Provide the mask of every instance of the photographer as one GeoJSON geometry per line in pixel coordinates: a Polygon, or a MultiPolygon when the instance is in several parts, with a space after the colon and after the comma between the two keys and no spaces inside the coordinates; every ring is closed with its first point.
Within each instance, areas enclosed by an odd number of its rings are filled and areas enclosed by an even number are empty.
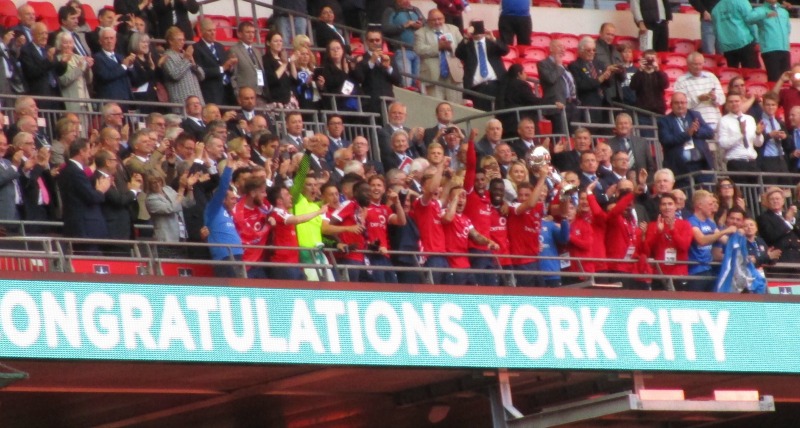
{"type": "MultiPolygon", "coordinates": [[[[495,39],[491,32],[485,32],[484,21],[473,21],[466,31],[467,35],[457,47],[454,55],[464,63],[464,87],[491,96],[496,96],[499,90],[499,80],[505,76],[506,70],[501,58],[509,52],[508,46],[501,41],[495,39]]],[[[487,111],[491,109],[491,101],[481,98],[465,97],[472,100],[475,108],[487,111]]]]}
{"type": "Polygon", "coordinates": [[[401,84],[401,77],[397,68],[393,67],[390,56],[383,49],[383,38],[379,28],[371,27],[366,33],[366,52],[359,60],[355,68],[355,78],[362,87],[363,94],[371,96],[369,104],[364,106],[364,110],[376,113],[381,113],[381,96],[394,97],[393,86],[401,84]]]}
{"type": "Polygon", "coordinates": [[[656,51],[652,50],[647,50],[643,54],[639,61],[639,70],[631,77],[630,88],[636,93],[637,107],[659,114],[664,114],[666,110],[664,99],[665,90],[669,87],[669,80],[667,74],[659,69],[659,65],[656,51]]]}

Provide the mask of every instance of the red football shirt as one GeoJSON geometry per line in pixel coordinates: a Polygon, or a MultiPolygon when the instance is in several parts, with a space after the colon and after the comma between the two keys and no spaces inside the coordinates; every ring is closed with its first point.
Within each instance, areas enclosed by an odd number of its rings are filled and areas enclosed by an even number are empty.
{"type": "MultiPolygon", "coordinates": [[[[519,255],[534,256],[539,254],[539,236],[544,207],[543,203],[539,202],[534,208],[520,214],[516,214],[516,207],[520,204],[514,204],[509,208],[508,223],[509,249],[511,255],[519,255]]],[[[535,261],[535,259],[513,259],[511,263],[517,265],[530,263],[535,261]]]]}
{"type": "MultiPolygon", "coordinates": [[[[274,220],[276,224],[272,229],[272,244],[276,246],[289,247],[299,247],[298,243],[295,225],[288,225],[285,220],[293,216],[281,208],[275,208],[270,215],[274,220]]],[[[281,263],[299,263],[299,251],[295,250],[278,249],[274,250],[271,261],[281,263]]]]}
{"type": "MultiPolygon", "coordinates": [[[[510,250],[509,247],[508,231],[507,226],[507,217],[500,213],[500,209],[492,207],[490,215],[490,229],[489,236],[491,240],[498,244],[499,248],[500,249],[493,252],[495,254],[508,255],[510,250]]],[[[512,264],[510,259],[503,257],[499,258],[500,266],[507,266],[512,264]]]]}
{"type": "MultiPolygon", "coordinates": [[[[332,220],[336,220],[340,226],[366,225],[363,217],[362,219],[361,209],[355,201],[349,200],[341,204],[339,208],[332,214],[332,220]]],[[[366,247],[366,241],[364,233],[343,232],[338,234],[339,241],[348,245],[353,250],[364,250],[366,247]]],[[[337,257],[361,263],[364,261],[364,253],[351,251],[346,253],[340,253],[337,257]]]]}
{"type": "Polygon", "coordinates": [[[393,212],[388,206],[379,204],[371,203],[367,210],[366,223],[366,228],[367,242],[372,243],[379,240],[381,247],[389,248],[388,237],[388,221],[393,212]]]}
{"type": "Polygon", "coordinates": [[[433,199],[426,204],[423,203],[422,198],[415,201],[411,215],[418,227],[420,234],[420,240],[423,251],[428,252],[446,252],[445,239],[441,219],[443,214],[441,204],[438,200],[433,199]]]}
{"type": "MultiPolygon", "coordinates": [[[[471,221],[465,215],[456,213],[452,221],[443,223],[443,227],[445,238],[445,244],[448,253],[467,253],[469,248],[469,233],[474,227],[471,221]]],[[[465,256],[447,256],[449,267],[458,268],[470,268],[469,258],[465,256]]]]}
{"type": "MultiPolygon", "coordinates": [[[[248,245],[266,245],[267,239],[270,229],[270,225],[267,220],[269,211],[262,207],[250,207],[246,204],[244,198],[235,205],[233,212],[233,218],[236,229],[240,236],[243,244],[248,245]]],[[[244,248],[243,260],[249,262],[255,262],[262,261],[264,250],[256,248],[248,248],[244,248]]]]}

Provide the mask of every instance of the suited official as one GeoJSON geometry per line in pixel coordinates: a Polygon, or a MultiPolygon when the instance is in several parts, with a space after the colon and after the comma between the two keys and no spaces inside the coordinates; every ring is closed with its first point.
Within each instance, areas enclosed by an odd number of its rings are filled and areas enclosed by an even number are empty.
{"type": "Polygon", "coordinates": [[[769,246],[781,250],[780,262],[796,263],[800,261],[800,232],[797,224],[793,225],[785,219],[783,210],[785,202],[785,196],[782,190],[777,187],[770,187],[765,192],[763,196],[767,207],[757,219],[759,234],[769,246]]]}
{"type": "Polygon", "coordinates": [[[326,48],[331,40],[337,40],[341,42],[345,52],[348,56],[351,52],[351,47],[349,46],[349,42],[335,26],[334,23],[336,17],[331,5],[324,5],[319,12],[320,21],[313,22],[315,42],[317,47],[326,48]]]}
{"type": "Polygon", "coordinates": [[[221,105],[234,105],[236,101],[233,90],[231,75],[238,62],[238,57],[234,55],[229,55],[222,45],[216,41],[216,23],[205,17],[200,24],[201,40],[194,44],[193,56],[197,65],[204,70],[205,77],[200,83],[201,91],[205,102],[221,105]]]}
{"type": "Polygon", "coordinates": [[[253,46],[255,42],[255,28],[253,24],[245,21],[239,24],[237,34],[239,41],[229,49],[229,54],[236,57],[237,61],[236,65],[233,69],[232,80],[232,88],[237,95],[240,88],[247,87],[253,88],[256,92],[258,104],[263,105],[269,97],[269,92],[265,82],[267,77],[265,74],[262,60],[263,52],[259,49],[253,46]]]}
{"type": "MultiPolygon", "coordinates": [[[[508,46],[500,40],[496,40],[491,32],[483,34],[474,34],[468,38],[464,38],[456,49],[456,56],[464,63],[464,87],[483,94],[494,96],[498,93],[499,86],[498,81],[504,77],[506,70],[501,58],[509,52],[508,46]]],[[[472,99],[475,108],[487,111],[491,109],[491,102],[487,100],[469,96],[464,98],[472,99]]]]}
{"type": "Polygon", "coordinates": [[[194,39],[193,27],[188,13],[195,14],[199,12],[199,3],[195,0],[152,0],[152,7],[153,15],[157,18],[155,33],[158,38],[164,38],[166,32],[170,27],[175,26],[181,29],[187,40],[194,39]]]}
{"type": "Polygon", "coordinates": [[[549,47],[550,55],[537,63],[540,84],[542,89],[542,99],[544,104],[551,105],[562,103],[565,107],[565,112],[554,110],[545,112],[545,117],[552,122],[553,132],[570,134],[569,123],[575,113],[577,106],[577,97],[575,83],[571,73],[567,69],[563,62],[565,48],[562,41],[553,38],[549,47]]]}
{"type": "Polygon", "coordinates": [[[193,136],[195,140],[200,141],[204,138],[206,131],[206,126],[202,119],[202,105],[200,99],[196,96],[191,96],[186,98],[184,105],[186,117],[181,123],[181,128],[186,132],[193,136]]]}
{"type": "MultiPolygon", "coordinates": [[[[88,141],[84,139],[77,139],[69,148],[69,159],[57,178],[62,200],[63,212],[64,232],[66,236],[84,238],[104,239],[108,237],[108,231],[101,207],[105,199],[105,193],[111,185],[110,179],[104,178],[98,179],[94,187],[85,171],[91,156],[88,141]]],[[[97,246],[88,246],[87,251],[98,251],[97,246]]]]}
{"type": "Polygon", "coordinates": [[[2,40],[5,40],[11,29],[6,29],[0,32],[1,39],[0,40],[0,93],[7,94],[13,94],[20,95],[26,93],[25,81],[23,77],[21,64],[15,55],[2,40]]]}
{"type": "MultiPolygon", "coordinates": [[[[45,24],[38,22],[32,26],[33,41],[23,46],[20,52],[20,59],[29,94],[50,97],[60,97],[57,78],[67,70],[67,64],[63,61],[58,61],[55,57],[55,49],[47,46],[48,33],[45,24]]],[[[63,103],[55,101],[48,101],[40,100],[38,104],[41,109],[63,109],[63,103]]]]}
{"type": "MultiPolygon", "coordinates": [[[[617,75],[615,66],[610,67],[595,58],[596,43],[592,38],[587,36],[579,41],[578,58],[567,66],[574,80],[577,97],[583,107],[601,107],[606,105],[606,90],[617,75]]],[[[590,115],[592,123],[602,123],[605,115],[601,110],[591,110],[590,115]]]]}
{"type": "Polygon", "coordinates": [[[58,13],[61,27],[48,35],[48,46],[56,46],[55,42],[59,33],[68,33],[72,35],[74,44],[73,49],[74,53],[85,57],[91,57],[92,52],[88,46],[85,33],[78,31],[78,21],[81,11],[67,5],[60,7],[58,13]]]}
{"type": "MultiPolygon", "coordinates": [[[[677,92],[671,98],[671,113],[658,119],[658,137],[664,153],[663,166],[672,170],[675,176],[679,176],[702,170],[714,170],[714,162],[706,140],[714,138],[714,130],[705,122],[700,114],[688,109],[687,99],[685,94],[677,92]]],[[[713,182],[712,177],[702,176],[695,177],[695,182],[713,182]]],[[[676,186],[680,188],[689,183],[687,179],[681,179],[676,186]]]]}
{"type": "MultiPolygon", "coordinates": [[[[0,133],[0,220],[20,220],[20,209],[22,205],[22,193],[20,189],[19,180],[20,175],[17,169],[13,166],[11,161],[5,158],[9,145],[5,134],[0,133]]],[[[7,230],[11,229],[15,229],[15,227],[7,225],[0,225],[0,228],[7,230]]],[[[21,158],[21,152],[15,156],[21,158]]]]}
{"type": "MultiPolygon", "coordinates": [[[[94,64],[92,68],[94,78],[95,96],[100,99],[111,99],[123,101],[128,101],[133,99],[130,80],[131,67],[136,57],[132,54],[124,58],[114,51],[117,39],[115,30],[106,28],[100,32],[102,50],[94,54],[94,64]]],[[[126,111],[126,105],[121,104],[122,112],[126,111]]]]}
{"type": "Polygon", "coordinates": [[[378,141],[381,161],[392,151],[391,136],[395,131],[402,130],[409,134],[411,141],[409,144],[424,155],[425,153],[424,130],[421,128],[412,129],[405,125],[407,114],[407,107],[399,101],[395,101],[388,106],[388,119],[386,124],[378,130],[378,141]]]}
{"type": "MultiPolygon", "coordinates": [[[[445,17],[441,11],[435,8],[428,12],[427,25],[414,32],[414,50],[421,59],[420,70],[420,77],[456,86],[463,85],[464,73],[463,65],[459,59],[455,57],[455,47],[461,43],[463,38],[458,27],[450,24],[445,24],[445,17]]],[[[461,92],[435,85],[425,84],[427,95],[460,104],[462,100],[461,92]]]]}
{"type": "MultiPolygon", "coordinates": [[[[763,172],[789,172],[789,166],[787,160],[787,155],[793,153],[795,147],[794,143],[796,132],[792,132],[791,138],[785,124],[775,114],[778,108],[778,97],[774,94],[766,94],[762,102],[763,112],[761,116],[754,118],[764,123],[764,144],[756,147],[758,167],[763,172]]],[[[792,180],[787,177],[776,177],[765,174],[764,179],[765,184],[778,184],[793,185],[792,180]]],[[[796,130],[800,121],[800,109],[796,110],[792,109],[787,115],[796,130]]],[[[794,161],[795,167],[798,162],[794,161]]]]}
{"type": "Polygon", "coordinates": [[[125,181],[123,174],[119,174],[118,168],[121,163],[116,154],[109,151],[103,150],[94,157],[97,168],[92,178],[92,182],[96,183],[99,177],[107,177],[111,183],[111,185],[105,195],[104,201],[101,205],[101,211],[105,220],[109,239],[129,240],[133,238],[133,213],[138,209],[137,198],[142,188],[142,179],[141,175],[135,175],[129,182],[125,181]]]}
{"type": "Polygon", "coordinates": [[[629,169],[637,171],[643,168],[648,172],[648,176],[652,177],[656,170],[656,166],[650,148],[650,143],[645,139],[639,136],[631,135],[632,126],[632,118],[626,113],[621,113],[616,116],[614,133],[617,135],[605,142],[612,148],[612,154],[621,151],[628,153],[630,162],[629,169]]]}
{"type": "Polygon", "coordinates": [[[361,86],[362,93],[371,97],[364,109],[374,113],[381,113],[382,97],[394,98],[393,87],[401,85],[401,77],[398,70],[394,67],[387,53],[383,52],[383,39],[380,31],[370,31],[366,32],[366,51],[362,58],[356,65],[354,71],[354,77],[361,86]]]}

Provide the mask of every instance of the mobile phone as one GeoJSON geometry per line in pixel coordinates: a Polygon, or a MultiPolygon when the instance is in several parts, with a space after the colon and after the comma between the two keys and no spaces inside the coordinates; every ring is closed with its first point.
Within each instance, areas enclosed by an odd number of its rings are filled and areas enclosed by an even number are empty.
{"type": "Polygon", "coordinates": [[[315,67],[313,72],[314,78],[315,78],[321,75],[323,70],[323,68],[321,67],[315,67]]]}
{"type": "Polygon", "coordinates": [[[480,35],[485,34],[485,28],[484,21],[480,20],[478,20],[472,22],[472,26],[474,30],[473,34],[476,35],[480,35]]]}

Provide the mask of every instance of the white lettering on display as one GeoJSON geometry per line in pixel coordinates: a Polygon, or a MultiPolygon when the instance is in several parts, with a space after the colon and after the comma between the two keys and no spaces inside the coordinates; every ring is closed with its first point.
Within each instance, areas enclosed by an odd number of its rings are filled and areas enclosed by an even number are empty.
{"type": "Polygon", "coordinates": [[[614,312],[611,306],[552,304],[502,304],[478,303],[468,306],[452,302],[373,300],[353,300],[297,298],[282,301],[259,297],[166,294],[156,299],[141,294],[94,292],[82,295],[69,291],[42,291],[38,294],[11,288],[0,296],[0,350],[45,346],[54,352],[73,349],[92,358],[105,355],[118,357],[120,352],[135,356],[150,355],[156,358],[183,352],[190,354],[246,355],[256,362],[258,354],[294,354],[299,356],[340,355],[354,358],[397,357],[473,359],[477,356],[496,357],[513,365],[526,360],[539,360],[549,367],[552,361],[597,360],[610,362],[623,356],[645,362],[656,361],[686,363],[714,361],[726,362],[726,336],[731,316],[728,310],[693,309],[689,307],[657,308],[635,307],[628,312],[614,312]],[[606,327],[611,321],[614,326],[625,326],[610,339],[606,327]],[[633,353],[620,353],[621,348],[629,345],[633,353]],[[471,349],[471,340],[480,345],[471,349]]]}

